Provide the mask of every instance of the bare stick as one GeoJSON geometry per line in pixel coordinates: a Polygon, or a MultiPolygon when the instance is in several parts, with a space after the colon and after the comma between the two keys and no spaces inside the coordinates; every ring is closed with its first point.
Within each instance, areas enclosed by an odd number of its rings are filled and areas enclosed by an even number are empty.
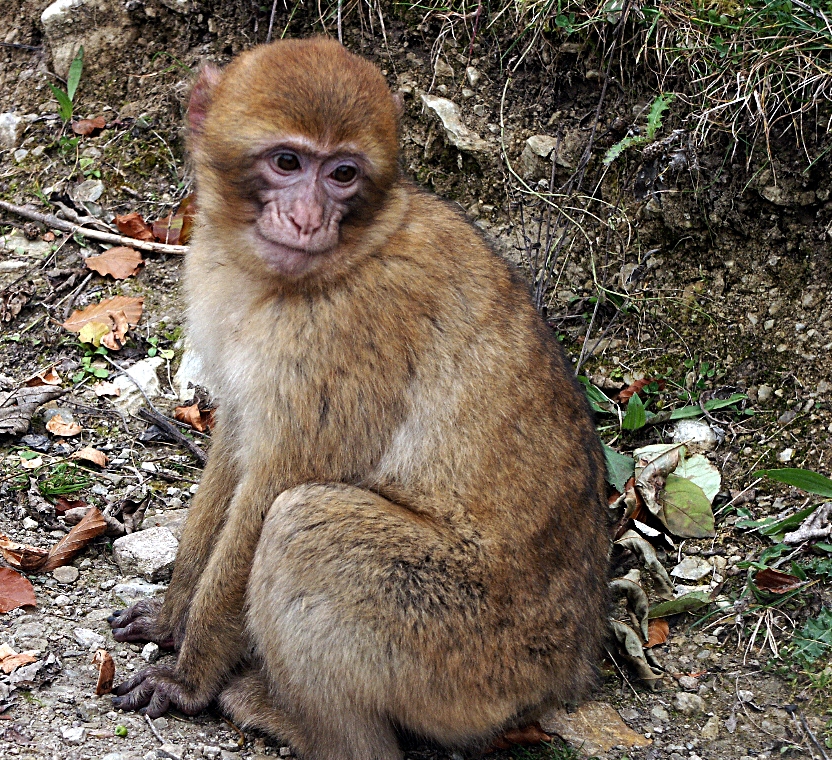
{"type": "Polygon", "coordinates": [[[189,247],[137,240],[129,237],[87,228],[71,223],[49,214],[45,214],[20,206],[0,200],[0,209],[44,224],[51,228],[58,229],[72,234],[79,233],[91,239],[116,245],[126,246],[148,252],[182,255],[187,253],[189,247]]]}
{"type": "Polygon", "coordinates": [[[146,421],[155,425],[176,442],[182,445],[204,466],[207,461],[207,455],[199,446],[184,435],[162,414],[156,410],[144,408],[140,408],[136,414],[146,421]]]}

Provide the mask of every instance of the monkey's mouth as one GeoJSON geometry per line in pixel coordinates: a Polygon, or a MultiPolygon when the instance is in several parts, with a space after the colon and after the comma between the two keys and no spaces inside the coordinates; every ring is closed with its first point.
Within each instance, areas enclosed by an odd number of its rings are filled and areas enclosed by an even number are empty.
{"type": "Polygon", "coordinates": [[[270,239],[258,231],[255,250],[259,258],[273,271],[285,277],[298,278],[317,268],[332,250],[332,248],[296,247],[270,239]]]}

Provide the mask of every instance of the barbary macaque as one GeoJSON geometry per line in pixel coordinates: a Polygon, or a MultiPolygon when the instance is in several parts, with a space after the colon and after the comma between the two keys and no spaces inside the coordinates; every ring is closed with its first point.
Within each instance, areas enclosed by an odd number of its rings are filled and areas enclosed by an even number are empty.
{"type": "Polygon", "coordinates": [[[159,716],[171,706],[193,715],[215,701],[239,725],[263,730],[292,744],[301,757],[323,760],[385,760],[402,757],[397,739],[407,733],[453,748],[480,748],[508,729],[530,723],[551,707],[580,700],[591,686],[606,624],[607,551],[603,455],[584,398],[556,341],[530,304],[526,287],[455,210],[401,178],[398,163],[398,109],[380,71],[331,39],[285,40],[245,52],[222,71],[206,67],[195,85],[189,106],[190,146],[196,173],[199,218],[186,268],[189,331],[220,403],[209,463],[189,513],[165,604],[141,603],[110,617],[118,641],[150,640],[178,648],[175,667],[150,666],[118,687],[115,706],[159,716]]]}

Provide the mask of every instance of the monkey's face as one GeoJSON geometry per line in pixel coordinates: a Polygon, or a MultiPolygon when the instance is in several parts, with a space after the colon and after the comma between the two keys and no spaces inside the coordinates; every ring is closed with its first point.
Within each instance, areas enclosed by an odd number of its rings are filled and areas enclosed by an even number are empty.
{"type": "Polygon", "coordinates": [[[209,66],[204,68],[192,91],[189,112],[191,150],[197,173],[200,219],[227,256],[249,267],[265,267],[265,274],[291,281],[338,277],[355,262],[365,240],[398,178],[397,145],[398,114],[396,104],[381,73],[372,64],[352,54],[332,40],[283,41],[248,51],[222,71],[209,66]]]}
{"type": "Polygon", "coordinates": [[[258,180],[257,216],[251,233],[256,237],[256,253],[271,270],[292,279],[302,276],[324,264],[339,244],[341,223],[352,207],[350,201],[358,195],[366,183],[366,159],[360,152],[347,146],[334,151],[325,150],[313,140],[295,135],[280,141],[257,160],[255,170],[258,180]]]}

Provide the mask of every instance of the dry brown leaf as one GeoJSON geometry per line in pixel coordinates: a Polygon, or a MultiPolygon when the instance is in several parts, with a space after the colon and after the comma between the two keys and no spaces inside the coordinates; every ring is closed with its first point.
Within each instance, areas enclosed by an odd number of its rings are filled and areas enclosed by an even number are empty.
{"type": "Polygon", "coordinates": [[[5,613],[23,606],[36,606],[36,601],[32,584],[23,576],[10,568],[0,567],[0,613],[5,613]]]}
{"type": "Polygon", "coordinates": [[[112,314],[113,324],[110,332],[102,337],[101,344],[111,350],[116,351],[120,349],[124,341],[129,326],[125,312],[122,310],[112,314]]]}
{"type": "Polygon", "coordinates": [[[173,245],[183,245],[187,243],[190,235],[196,210],[195,196],[191,195],[183,199],[177,208],[176,212],[172,213],[166,217],[153,223],[153,233],[155,238],[161,242],[173,245]]]}
{"type": "Polygon", "coordinates": [[[106,650],[100,649],[95,652],[91,663],[98,666],[98,677],[95,694],[98,696],[111,692],[115,674],[115,665],[112,657],[106,650]]]}
{"type": "Polygon", "coordinates": [[[180,406],[175,408],[174,413],[174,418],[179,421],[189,425],[199,432],[204,432],[213,428],[214,424],[214,409],[200,410],[198,404],[196,403],[190,406],[180,406]]]}
{"type": "Polygon", "coordinates": [[[14,568],[26,572],[36,571],[45,561],[49,550],[17,542],[7,536],[0,534],[0,553],[5,561],[14,568]]]}
{"type": "Polygon", "coordinates": [[[110,396],[118,397],[121,393],[121,389],[112,382],[98,382],[91,387],[97,397],[110,396]]]}
{"type": "Polygon", "coordinates": [[[759,589],[776,594],[782,594],[800,588],[805,582],[796,576],[778,571],[770,568],[766,568],[756,573],[754,577],[754,583],[759,589]]]}
{"type": "Polygon", "coordinates": [[[18,653],[7,644],[2,644],[0,647],[0,666],[5,674],[10,674],[19,667],[30,664],[37,661],[37,657],[33,654],[31,650],[18,653]]]}
{"type": "Polygon", "coordinates": [[[74,311],[68,320],[63,323],[63,327],[72,332],[79,333],[86,324],[96,322],[106,325],[110,331],[102,338],[101,343],[113,350],[119,350],[122,343],[128,327],[137,325],[141,317],[143,309],[143,298],[117,296],[88,307],[80,311],[74,311]]]}
{"type": "Polygon", "coordinates": [[[24,385],[28,387],[53,386],[59,386],[63,382],[60,376],[54,368],[53,364],[24,381],[24,385]]]}
{"type": "Polygon", "coordinates": [[[63,515],[71,509],[84,508],[88,506],[87,502],[81,499],[75,500],[69,500],[62,496],[56,500],[55,507],[56,514],[59,516],[63,515]]]}
{"type": "Polygon", "coordinates": [[[42,572],[49,572],[61,566],[68,564],[90,541],[106,530],[107,523],[97,508],[91,507],[82,520],[70,530],[70,532],[54,545],[50,550],[46,560],[40,570],[42,572]]]}
{"type": "Polygon", "coordinates": [[[85,261],[86,267],[104,276],[109,275],[117,280],[124,279],[136,274],[144,262],[140,253],[132,247],[120,246],[110,249],[99,255],[88,257],[85,261]]]}
{"type": "Polygon", "coordinates": [[[54,435],[65,437],[71,437],[80,434],[82,430],[81,426],[74,421],[68,422],[63,418],[61,414],[54,414],[46,424],[46,429],[54,435]]]}
{"type": "Polygon", "coordinates": [[[649,648],[665,643],[669,636],[669,625],[666,619],[660,618],[656,618],[648,621],[648,639],[644,647],[649,648]]]}
{"type": "Polygon", "coordinates": [[[491,747],[485,752],[488,753],[500,750],[506,750],[516,745],[529,746],[538,744],[545,741],[551,741],[552,737],[541,729],[540,722],[535,722],[528,725],[508,730],[504,734],[493,741],[491,747]]]}
{"type": "Polygon", "coordinates": [[[120,216],[116,216],[114,220],[120,232],[126,236],[143,241],[153,241],[154,239],[152,228],[142,217],[139,213],[135,212],[129,214],[120,216]]]}
{"type": "MultiPolygon", "coordinates": [[[[0,409],[0,434],[9,435],[20,435],[26,432],[33,414],[39,406],[62,395],[64,390],[53,386],[24,387],[14,391],[3,399],[0,409]]],[[[4,394],[0,394],[1,400],[4,394]]]]}
{"type": "Polygon", "coordinates": [[[85,447],[73,453],[71,458],[90,462],[102,468],[106,467],[108,460],[107,456],[102,452],[92,447],[85,447]]]}
{"type": "Polygon", "coordinates": [[[99,132],[106,127],[106,121],[102,115],[91,119],[82,119],[72,122],[72,130],[75,134],[83,136],[89,136],[99,132]]]}

